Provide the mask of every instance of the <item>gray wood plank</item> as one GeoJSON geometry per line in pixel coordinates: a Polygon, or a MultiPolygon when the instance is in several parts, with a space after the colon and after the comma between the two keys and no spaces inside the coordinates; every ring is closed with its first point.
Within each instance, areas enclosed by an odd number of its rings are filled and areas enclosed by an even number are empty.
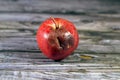
{"type": "Polygon", "coordinates": [[[3,79],[8,79],[17,80],[15,79],[24,80],[40,80],[38,79],[45,80],[57,80],[55,79],[62,80],[77,80],[81,79],[82,80],[86,79],[90,80],[101,79],[105,79],[109,80],[110,78],[110,80],[115,79],[119,79],[119,74],[117,73],[107,73],[109,74],[102,73],[104,74],[98,73],[86,73],[86,75],[82,73],[75,73],[73,72],[67,73],[55,72],[57,73],[47,72],[24,72],[26,71],[23,72],[19,71],[15,71],[14,73],[10,71],[4,71],[4,73],[5,74],[0,77],[3,79]],[[11,76],[12,74],[16,76],[11,76]],[[4,75],[7,74],[8,74],[8,76],[4,75]]]}
{"type": "Polygon", "coordinates": [[[61,0],[62,1],[54,0],[29,0],[31,1],[27,0],[8,0],[10,1],[6,0],[0,0],[0,11],[3,12],[36,12],[49,13],[53,13],[58,14],[56,13],[60,14],[59,13],[63,14],[61,13],[66,14],[72,13],[79,14],[85,14],[89,12],[92,13],[110,13],[112,14],[120,12],[119,9],[120,9],[119,5],[120,3],[119,1],[115,1],[101,0],[103,1],[95,0],[90,1],[88,0],[63,0],[65,1],[61,0]],[[62,5],[63,6],[58,6],[58,5],[62,5]]]}
{"type": "Polygon", "coordinates": [[[119,8],[120,3],[119,1],[107,0],[94,0],[90,1],[86,0],[58,0],[4,0],[0,0],[0,80],[56,80],[119,80],[120,78],[120,22],[120,6],[119,8]],[[38,28],[42,21],[46,20],[45,19],[51,17],[49,16],[58,17],[59,17],[67,19],[74,23],[79,33],[80,38],[80,42],[78,48],[68,57],[60,62],[54,62],[53,60],[49,59],[43,55],[41,51],[39,50],[37,45],[35,36],[38,28]],[[63,6],[58,6],[58,5],[62,5],[63,6]]]}

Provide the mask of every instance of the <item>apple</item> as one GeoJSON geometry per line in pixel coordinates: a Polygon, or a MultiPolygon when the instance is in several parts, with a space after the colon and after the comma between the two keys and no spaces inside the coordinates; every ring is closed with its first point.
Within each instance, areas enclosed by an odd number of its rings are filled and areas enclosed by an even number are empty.
{"type": "Polygon", "coordinates": [[[61,18],[55,18],[51,17],[47,19],[40,25],[40,26],[37,32],[36,37],[38,45],[38,46],[45,56],[47,56],[47,57],[56,61],[59,61],[67,57],[68,56],[77,48],[79,41],[78,33],[75,27],[72,22],[69,21],[61,18]]]}

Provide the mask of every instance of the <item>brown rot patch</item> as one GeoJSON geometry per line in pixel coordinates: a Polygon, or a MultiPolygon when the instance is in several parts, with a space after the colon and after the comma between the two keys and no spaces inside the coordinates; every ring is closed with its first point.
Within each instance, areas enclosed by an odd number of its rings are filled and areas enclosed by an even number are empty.
{"type": "Polygon", "coordinates": [[[59,28],[55,30],[52,31],[49,36],[49,40],[48,40],[50,44],[54,47],[57,47],[59,51],[60,50],[62,49],[63,50],[71,48],[74,44],[74,38],[72,34],[65,29],[63,28],[65,27],[60,27],[62,28],[59,28]]]}
{"type": "Polygon", "coordinates": [[[67,30],[66,30],[64,26],[63,26],[53,18],[51,17],[52,22],[53,20],[53,25],[51,27],[51,31],[48,37],[48,41],[53,48],[57,48],[59,50],[65,50],[71,48],[73,45],[74,47],[74,38],[72,34],[67,30]]]}
{"type": "MultiPolygon", "coordinates": [[[[74,44],[74,39],[70,32],[66,32],[59,34],[57,38],[59,43],[60,47],[62,47],[62,49],[67,49],[73,46],[74,44]]],[[[58,31],[58,33],[59,33],[59,32],[58,31]]]]}

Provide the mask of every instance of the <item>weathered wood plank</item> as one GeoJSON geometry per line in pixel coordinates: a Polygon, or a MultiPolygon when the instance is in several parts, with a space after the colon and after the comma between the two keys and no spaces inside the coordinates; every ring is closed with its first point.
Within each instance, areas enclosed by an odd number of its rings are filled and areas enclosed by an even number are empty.
{"type": "Polygon", "coordinates": [[[31,1],[27,0],[8,0],[10,1],[6,0],[0,0],[0,11],[5,12],[37,12],[50,13],[61,14],[59,13],[67,14],[71,13],[72,15],[72,13],[77,14],[84,14],[89,12],[94,13],[110,13],[112,14],[120,12],[119,10],[120,8],[119,6],[120,2],[116,0],[117,1],[113,1],[111,0],[112,1],[104,0],[101,1],[97,0],[91,0],[93,1],[85,0],[73,0],[75,1],[69,0],[70,1],[66,0],[62,1],[62,0],[61,1],[55,0],[50,1],[48,0],[29,0],[31,1]],[[58,5],[62,5],[63,6],[58,6],[58,5]]]}
{"type": "Polygon", "coordinates": [[[19,63],[20,64],[10,63],[11,64],[7,63],[2,63],[4,64],[0,64],[1,65],[0,70],[11,70],[9,71],[13,70],[12,71],[16,70],[17,72],[17,70],[20,71],[36,71],[41,72],[39,71],[46,72],[44,71],[49,72],[83,72],[81,73],[86,72],[111,72],[109,71],[114,72],[120,72],[120,67],[118,66],[113,66],[109,65],[111,66],[103,64],[99,64],[95,63],[96,64],[91,63],[93,64],[89,63],[76,63],[78,64],[74,63],[72,64],[74,65],[68,64],[61,64],[63,65],[59,64],[50,64],[46,65],[48,64],[42,65],[36,65],[26,64],[26,66],[23,62],[23,64],[19,63]]]}
{"type": "Polygon", "coordinates": [[[0,0],[0,80],[56,80],[119,80],[120,78],[120,22],[120,6],[119,8],[120,3],[119,1],[105,0],[100,0],[102,1],[96,0],[89,1],[87,0],[58,0],[49,0],[0,0]],[[59,17],[67,19],[74,23],[79,33],[80,38],[80,42],[78,48],[74,51],[75,52],[61,62],[54,62],[53,60],[46,58],[38,48],[36,41],[35,35],[38,28],[42,21],[46,20],[45,19],[51,17],[49,16],[58,17],[59,17]],[[63,6],[58,6],[58,5],[62,5],[63,6]]]}
{"type": "Polygon", "coordinates": [[[45,80],[57,80],[55,79],[60,80],[77,80],[81,79],[82,80],[86,79],[90,80],[101,79],[105,79],[110,80],[115,79],[119,79],[119,73],[107,73],[109,74],[103,73],[104,74],[100,73],[86,73],[86,75],[83,73],[75,73],[73,72],[67,73],[55,72],[57,73],[47,72],[28,72],[30,71],[27,72],[23,71],[25,72],[17,71],[14,72],[10,71],[4,71],[4,75],[1,76],[1,79],[6,80],[4,79],[8,79],[17,80],[15,79],[24,80],[40,80],[38,79],[45,80]],[[15,75],[16,76],[11,76],[11,75],[15,75]],[[8,76],[6,76],[7,73],[8,76]]]}
{"type": "MultiPolygon", "coordinates": [[[[77,51],[89,52],[92,53],[90,52],[99,53],[120,53],[120,40],[106,40],[106,38],[103,42],[103,40],[98,41],[97,45],[95,42],[94,42],[90,40],[81,40],[81,42],[79,46],[78,47],[77,51]]],[[[21,51],[25,50],[23,51],[28,50],[38,50],[38,48],[35,37],[30,38],[26,38],[22,37],[24,38],[9,38],[9,40],[5,38],[6,39],[1,39],[0,46],[0,50],[20,50],[18,51],[22,50],[21,51]]]]}
{"type": "Polygon", "coordinates": [[[106,68],[104,65],[100,64],[93,64],[85,63],[87,64],[81,63],[80,65],[80,63],[76,65],[74,63],[73,65],[69,64],[62,65],[58,64],[54,65],[56,64],[46,65],[33,65],[27,64],[29,65],[15,64],[17,65],[13,64],[5,64],[7,65],[6,67],[4,63],[3,69],[1,68],[2,74],[0,71],[1,77],[1,79],[8,79],[8,77],[12,78],[14,80],[14,79],[18,79],[19,78],[23,80],[24,79],[29,80],[29,78],[33,78],[34,80],[41,79],[50,79],[55,80],[57,79],[62,80],[60,79],[64,80],[75,79],[73,80],[80,79],[84,79],[82,80],[89,78],[90,80],[93,79],[99,79],[97,78],[103,79],[107,77],[105,76],[110,76],[110,77],[106,79],[113,79],[111,78],[118,79],[120,78],[119,74],[120,70],[119,67],[115,67],[111,68],[111,66],[109,67],[107,66],[106,68]],[[21,69],[22,67],[23,69],[23,70],[21,69]],[[5,71],[4,69],[5,67],[5,71]]]}

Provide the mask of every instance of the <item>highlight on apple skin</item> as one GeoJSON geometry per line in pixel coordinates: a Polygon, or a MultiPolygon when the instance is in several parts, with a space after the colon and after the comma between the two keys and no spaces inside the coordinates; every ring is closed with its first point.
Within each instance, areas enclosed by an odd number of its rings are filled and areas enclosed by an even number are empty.
{"type": "Polygon", "coordinates": [[[75,27],[72,22],[69,21],[61,18],[55,18],[51,17],[47,19],[40,25],[40,26],[37,32],[36,37],[38,45],[38,46],[42,52],[45,56],[56,61],[59,61],[67,57],[68,56],[77,48],[79,41],[78,33],[75,27]]]}

